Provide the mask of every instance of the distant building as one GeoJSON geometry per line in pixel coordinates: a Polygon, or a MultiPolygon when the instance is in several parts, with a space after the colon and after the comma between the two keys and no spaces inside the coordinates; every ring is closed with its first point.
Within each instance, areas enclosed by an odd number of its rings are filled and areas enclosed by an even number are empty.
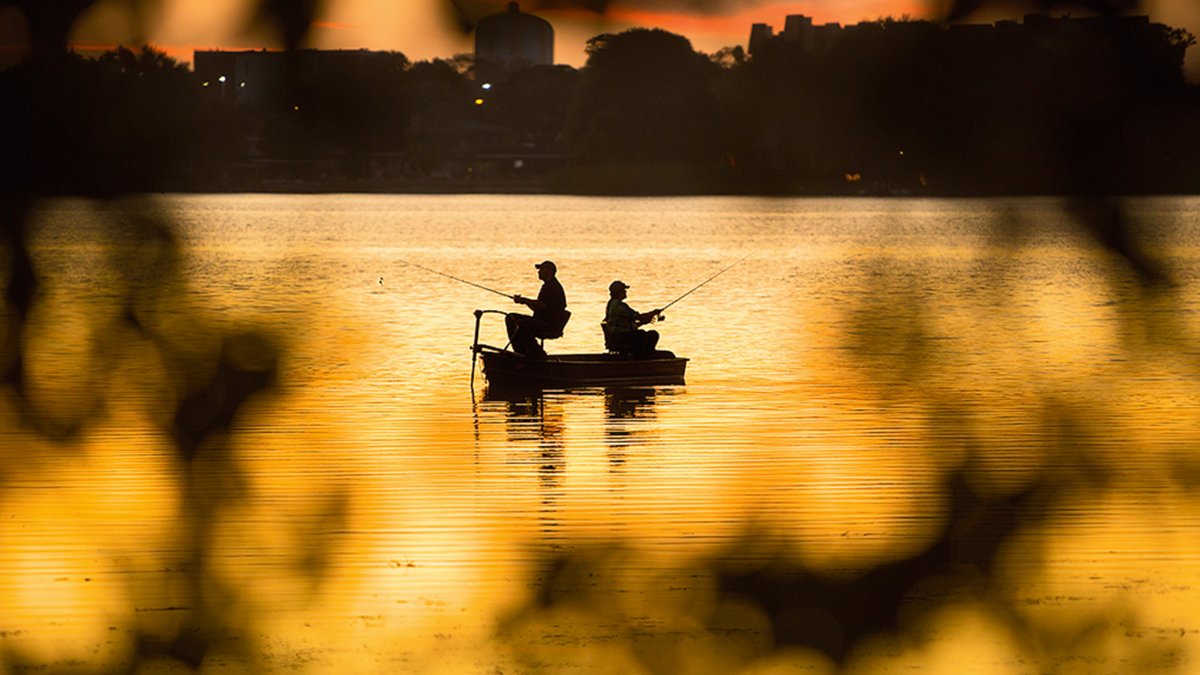
{"type": "Polygon", "coordinates": [[[502,80],[510,74],[533,66],[553,64],[554,31],[550,23],[543,19],[520,11],[518,3],[510,2],[506,11],[485,17],[478,22],[475,34],[475,57],[476,79],[485,81],[502,80]]]}
{"type": "Polygon", "coordinates": [[[240,104],[265,103],[281,90],[284,77],[284,56],[282,52],[196,50],[193,59],[193,68],[203,85],[215,97],[236,101],[240,104]]]}
{"type": "Polygon", "coordinates": [[[785,27],[781,35],[783,39],[798,44],[802,50],[808,53],[816,53],[828,51],[841,32],[841,26],[837,22],[823,25],[814,25],[811,18],[801,15],[788,15],[785,20],[785,27]]]}
{"type": "Polygon", "coordinates": [[[777,41],[789,43],[797,46],[805,53],[820,53],[828,51],[842,33],[842,27],[837,23],[814,25],[812,18],[804,15],[786,15],[783,31],[775,35],[773,25],[758,23],[752,25],[748,49],[751,56],[762,51],[767,45],[777,41]]]}
{"type": "MultiPolygon", "coordinates": [[[[1018,35],[1040,38],[1051,38],[1061,35],[1077,35],[1092,32],[1099,33],[1135,35],[1151,27],[1148,16],[1100,17],[1052,17],[1040,14],[1028,14],[1023,17],[1023,24],[1008,20],[990,24],[953,24],[945,28],[953,38],[963,40],[982,40],[998,37],[1008,39],[1018,35]]],[[[787,15],[783,32],[776,34],[770,24],[756,23],[751,26],[748,50],[751,57],[775,45],[794,45],[803,53],[810,54],[827,52],[844,35],[859,35],[881,31],[921,31],[933,28],[944,29],[941,25],[926,21],[891,20],[864,22],[843,27],[836,23],[815,26],[811,18],[803,15],[787,15]]]]}
{"type": "Polygon", "coordinates": [[[757,53],[761,53],[762,48],[773,39],[774,35],[773,26],[763,23],[756,23],[752,25],[748,46],[748,53],[752,55],[757,53]]]}
{"type": "Polygon", "coordinates": [[[307,49],[290,52],[264,50],[230,51],[200,50],[194,52],[193,69],[205,88],[213,92],[213,96],[235,101],[240,105],[263,105],[284,103],[281,99],[289,86],[305,85],[319,77],[343,77],[352,79],[367,66],[382,61],[398,61],[407,64],[407,59],[400,53],[363,50],[323,50],[307,49]]]}

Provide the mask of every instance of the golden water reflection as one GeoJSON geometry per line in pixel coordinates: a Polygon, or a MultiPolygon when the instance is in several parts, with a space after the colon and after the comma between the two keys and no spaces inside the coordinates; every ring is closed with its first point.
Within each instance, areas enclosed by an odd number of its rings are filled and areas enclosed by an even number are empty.
{"type": "Polygon", "coordinates": [[[47,286],[25,332],[29,388],[0,398],[0,651],[6,669],[152,672],[190,666],[206,671],[748,673],[817,672],[1189,672],[1197,638],[1197,482],[1196,241],[1182,219],[1200,208],[1193,200],[1142,203],[1178,285],[1144,290],[1115,262],[1080,243],[1042,200],[1019,205],[1041,223],[1020,248],[996,250],[990,203],[793,200],[582,200],[555,198],[248,197],[172,197],[163,208],[180,225],[178,258],[160,293],[148,293],[106,258],[100,215],[73,201],[49,208],[36,250],[47,286]],[[687,386],[531,392],[469,390],[471,310],[490,301],[473,289],[403,271],[393,260],[411,259],[515,292],[533,291],[532,261],[556,258],[576,317],[558,351],[593,351],[609,277],[630,278],[637,308],[674,296],[750,248],[760,250],[752,263],[676,308],[661,329],[665,346],[691,358],[687,386]],[[241,395],[230,420],[194,418],[241,395]],[[532,254],[510,243],[514,231],[554,249],[532,254]],[[553,212],[553,226],[526,215],[553,212]],[[210,434],[179,431],[204,422],[210,434]]]}

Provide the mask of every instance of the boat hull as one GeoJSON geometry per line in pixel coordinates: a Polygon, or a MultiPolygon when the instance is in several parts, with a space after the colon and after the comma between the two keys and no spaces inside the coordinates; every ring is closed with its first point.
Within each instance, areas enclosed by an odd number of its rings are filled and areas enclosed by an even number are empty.
{"type": "Polygon", "coordinates": [[[613,354],[574,354],[552,355],[539,359],[532,359],[507,351],[480,351],[484,375],[490,385],[500,387],[579,387],[625,385],[683,385],[688,358],[665,356],[646,359],[629,359],[613,354]]]}

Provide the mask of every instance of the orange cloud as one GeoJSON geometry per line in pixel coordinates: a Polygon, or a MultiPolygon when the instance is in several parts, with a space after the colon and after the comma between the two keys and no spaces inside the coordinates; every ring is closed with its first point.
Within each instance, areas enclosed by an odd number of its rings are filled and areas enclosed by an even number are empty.
{"type": "Polygon", "coordinates": [[[110,43],[90,41],[77,41],[70,42],[69,47],[72,51],[85,55],[96,55],[100,53],[117,49],[119,45],[114,43],[110,43]]]}

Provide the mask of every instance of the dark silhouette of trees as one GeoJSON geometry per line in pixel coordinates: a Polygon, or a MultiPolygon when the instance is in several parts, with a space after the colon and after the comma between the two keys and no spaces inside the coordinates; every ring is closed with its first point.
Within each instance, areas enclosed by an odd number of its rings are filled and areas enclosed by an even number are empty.
{"type": "Polygon", "coordinates": [[[347,158],[349,174],[361,176],[367,172],[370,158],[374,152],[398,150],[402,147],[406,105],[403,95],[403,86],[409,65],[408,57],[398,52],[328,52],[319,54],[312,52],[299,52],[281,57],[289,59],[287,72],[293,81],[262,109],[250,114],[259,114],[265,153],[277,157],[313,157],[332,152],[347,158]]]}
{"type": "Polygon", "coordinates": [[[52,75],[43,60],[29,59],[0,74],[0,147],[10,159],[5,166],[13,183],[33,192],[78,192],[112,194],[133,190],[184,189],[196,178],[199,168],[230,159],[233,149],[222,133],[225,123],[220,111],[204,104],[198,84],[187,66],[148,46],[136,51],[121,47],[92,61],[70,53],[55,59],[52,75]],[[28,165],[16,165],[13,157],[29,157],[28,165]]]}
{"type": "Polygon", "coordinates": [[[738,179],[738,187],[749,191],[782,192],[803,191],[803,186],[827,183],[827,176],[839,173],[838,149],[829,145],[838,136],[832,125],[845,117],[837,113],[838,103],[830,97],[821,58],[780,41],[751,59],[724,70],[717,86],[721,108],[728,117],[725,147],[738,179]]]}
{"type": "Polygon", "coordinates": [[[486,102],[483,107],[490,120],[516,132],[526,141],[544,148],[553,148],[559,144],[581,79],[580,72],[568,66],[548,66],[542,65],[517,72],[488,92],[480,92],[486,102]]]}
{"type": "Polygon", "coordinates": [[[474,113],[474,92],[470,83],[452,63],[442,60],[415,63],[405,77],[404,96],[407,121],[406,148],[424,174],[434,171],[454,152],[459,141],[454,128],[474,113]]]}
{"type": "MultiPolygon", "coordinates": [[[[733,46],[708,55],[696,52],[685,38],[660,30],[639,29],[593,37],[583,70],[562,66],[528,68],[484,90],[467,55],[413,64],[402,53],[297,51],[275,55],[288,61],[272,95],[234,105],[222,95],[201,99],[197,84],[182,66],[151,50],[119,50],[93,63],[65,53],[55,81],[37,74],[39,57],[0,75],[12,129],[41,128],[38,134],[11,134],[12,150],[52,169],[19,172],[18,181],[44,180],[64,188],[88,181],[118,193],[124,183],[199,189],[253,189],[256,184],[221,180],[223,174],[261,159],[324,165],[309,177],[378,178],[377,158],[382,154],[412,177],[468,172],[474,156],[535,152],[546,158],[568,156],[567,178],[552,184],[561,189],[592,192],[625,191],[605,178],[623,176],[647,192],[1026,194],[1188,192],[1200,189],[1200,170],[1186,160],[1200,150],[1200,98],[1182,77],[1183,57],[1196,40],[1187,32],[1108,11],[1088,20],[1031,15],[1022,23],[959,25],[888,18],[846,27],[822,46],[779,38],[762,42],[750,58],[733,46]],[[65,170],[55,158],[77,155],[65,170]]],[[[31,32],[42,45],[56,34],[55,12],[31,8],[31,32]]],[[[553,159],[537,171],[556,171],[553,159]]],[[[261,3],[268,18],[274,5],[261,3]]]]}
{"type": "Polygon", "coordinates": [[[272,158],[347,156],[353,165],[364,166],[374,152],[403,153],[417,174],[444,173],[448,160],[469,163],[472,153],[511,153],[520,148],[569,153],[575,174],[560,185],[569,190],[607,191],[604,174],[634,175],[629,172],[707,173],[703,183],[680,184],[637,175],[647,191],[832,192],[975,194],[1196,189],[1198,175],[1173,161],[1197,145],[1194,105],[1181,73],[1183,55],[1194,40],[1187,32],[1133,19],[1059,20],[1031,16],[1025,25],[1010,22],[989,26],[947,26],[925,21],[883,19],[848,27],[826,50],[783,40],[768,41],[751,59],[733,47],[708,56],[695,52],[684,37],[646,29],[597,36],[588,44],[589,63],[581,72],[564,66],[528,69],[486,90],[472,78],[470,58],[409,64],[400,56],[352,75],[308,75],[290,90],[293,97],[263,124],[266,154],[272,158]]]}
{"type": "Polygon", "coordinates": [[[740,45],[722,48],[708,56],[709,60],[723,69],[728,69],[744,65],[747,58],[745,51],[740,45]]]}
{"type": "Polygon", "coordinates": [[[1062,20],[1030,15],[1023,24],[945,26],[926,21],[884,20],[847,27],[826,52],[777,38],[767,43],[747,64],[730,69],[721,103],[736,114],[733,152],[741,169],[755,177],[752,183],[797,192],[795,182],[821,192],[842,189],[925,191],[940,194],[1000,194],[1164,191],[1200,188],[1194,173],[1185,180],[1165,157],[1181,145],[1196,147],[1197,134],[1182,124],[1197,115],[1182,74],[1183,56],[1194,40],[1189,33],[1128,16],[1062,20]]]}
{"type": "MultiPolygon", "coordinates": [[[[313,187],[355,185],[345,180],[393,178],[447,178],[471,173],[477,155],[497,156],[518,151],[554,154],[561,145],[561,137],[579,73],[567,66],[531,68],[514,74],[504,82],[489,85],[472,80],[472,60],[465,56],[412,63],[401,53],[304,50],[292,53],[251,53],[244,58],[257,59],[263,69],[275,69],[287,82],[259,81],[255,96],[233,104],[246,135],[257,140],[252,149],[248,142],[243,157],[262,169],[247,186],[252,189],[256,180],[278,178],[313,187]],[[382,155],[386,170],[377,165],[382,155]]],[[[212,97],[213,105],[221,105],[224,97],[212,97]]]]}
{"type": "Polygon", "coordinates": [[[588,60],[566,131],[568,147],[574,158],[583,163],[610,161],[639,162],[690,162],[716,160],[720,153],[713,143],[716,127],[716,101],[712,86],[719,69],[702,55],[696,53],[685,38],[660,30],[634,29],[616,35],[606,34],[593,37],[587,45],[588,60]]]}

